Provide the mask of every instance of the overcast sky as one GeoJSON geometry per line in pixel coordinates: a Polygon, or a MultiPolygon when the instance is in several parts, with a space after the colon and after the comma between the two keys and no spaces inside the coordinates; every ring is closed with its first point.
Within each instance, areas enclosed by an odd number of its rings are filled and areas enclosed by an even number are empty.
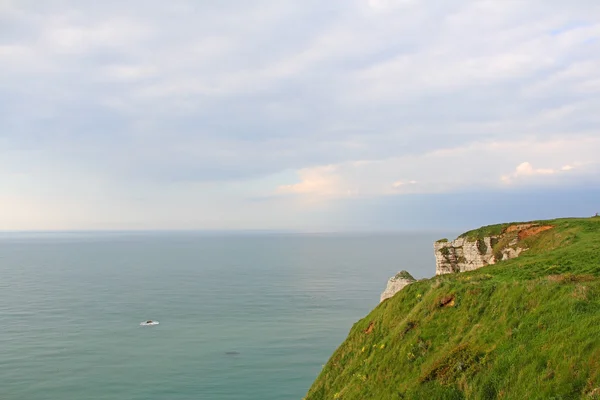
{"type": "Polygon", "coordinates": [[[105,1],[0,0],[0,230],[84,229],[249,229],[350,230],[460,228],[512,219],[531,219],[600,213],[600,3],[596,0],[465,1],[420,0],[339,0],[105,1]]]}

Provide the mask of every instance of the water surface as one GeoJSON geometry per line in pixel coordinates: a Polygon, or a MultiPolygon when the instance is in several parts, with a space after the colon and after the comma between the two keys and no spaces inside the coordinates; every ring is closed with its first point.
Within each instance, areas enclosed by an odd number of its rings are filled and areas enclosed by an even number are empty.
{"type": "Polygon", "coordinates": [[[432,243],[441,234],[323,235],[209,235],[185,233],[157,234],[108,234],[3,234],[0,238],[0,398],[4,400],[79,399],[236,399],[277,400],[302,398],[328,358],[345,337],[352,325],[377,304],[388,277],[405,268],[418,278],[434,275],[432,243]],[[139,323],[148,319],[160,321],[159,326],[143,327],[139,323]]]}

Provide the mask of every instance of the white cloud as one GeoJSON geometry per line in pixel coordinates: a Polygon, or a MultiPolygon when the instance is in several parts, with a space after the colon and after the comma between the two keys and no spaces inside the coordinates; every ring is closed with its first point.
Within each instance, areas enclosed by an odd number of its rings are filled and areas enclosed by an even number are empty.
{"type": "MultiPolygon", "coordinates": [[[[600,113],[600,44],[600,2],[482,1],[429,2],[406,0],[384,0],[279,2],[275,1],[180,2],[168,5],[158,2],[100,2],[96,4],[68,1],[38,3],[0,1],[3,37],[0,52],[0,112],[3,117],[1,151],[24,151],[24,157],[1,158],[0,183],[8,180],[6,171],[29,167],[51,172],[33,176],[28,183],[11,189],[24,208],[11,199],[9,211],[24,221],[27,207],[33,215],[44,215],[45,197],[31,189],[61,181],[71,171],[81,171],[85,178],[72,179],[67,186],[73,198],[87,198],[87,182],[106,181],[106,196],[116,199],[111,209],[120,209],[119,200],[137,196],[136,183],[143,182],[153,188],[184,182],[187,188],[161,202],[149,192],[143,192],[152,204],[144,209],[151,220],[158,210],[194,208],[184,200],[209,185],[215,199],[203,204],[209,214],[244,220],[245,197],[276,194],[281,204],[300,198],[327,200],[398,195],[408,193],[449,193],[462,190],[481,191],[503,187],[501,177],[507,177],[512,188],[529,185],[567,186],[596,179],[600,113]],[[289,170],[297,172],[298,180],[278,187],[279,180],[268,180],[289,170]],[[232,181],[240,186],[233,196],[228,188],[232,181]]],[[[58,202],[45,214],[87,219],[84,210],[76,217],[58,202]]],[[[122,209],[139,210],[139,203],[123,201],[122,209]]]]}
{"type": "Polygon", "coordinates": [[[383,10],[396,7],[402,7],[414,4],[416,0],[367,0],[368,6],[376,10],[383,10]]]}
{"type": "Polygon", "coordinates": [[[553,169],[547,168],[535,168],[528,162],[523,162],[517,166],[514,172],[510,175],[505,175],[500,178],[505,183],[510,184],[516,179],[523,177],[529,177],[539,175],[553,175],[557,173],[557,171],[553,169]]]}
{"type": "Polygon", "coordinates": [[[407,185],[413,185],[417,184],[417,182],[416,180],[404,181],[401,180],[393,182],[392,187],[395,189],[397,189],[407,185]]]}
{"type": "Polygon", "coordinates": [[[114,47],[129,48],[137,44],[143,39],[150,35],[150,30],[134,19],[128,18],[113,18],[89,25],[82,25],[77,22],[77,14],[51,18],[40,33],[42,46],[51,52],[66,53],[73,53],[90,52],[102,47],[114,47]]]}
{"type": "MultiPolygon", "coordinates": [[[[579,178],[584,177],[596,180],[600,179],[595,173],[600,164],[596,157],[600,149],[600,137],[584,137],[569,140],[497,142],[481,142],[462,147],[451,148],[415,155],[397,157],[374,161],[363,160],[333,165],[303,169],[299,174],[303,178],[300,184],[287,186],[284,192],[305,196],[325,195],[329,199],[341,198],[348,192],[364,197],[413,193],[450,193],[467,190],[482,190],[499,189],[507,184],[518,185],[554,186],[568,183],[564,178],[579,178]],[[411,175],[416,179],[393,180],[398,174],[411,175]],[[533,166],[542,163],[553,167],[539,168],[533,166]],[[531,162],[518,162],[524,157],[530,158],[531,162]],[[514,168],[513,172],[508,175],[502,172],[514,168]]],[[[283,193],[281,187],[277,193],[283,193]]]]}
{"type": "Polygon", "coordinates": [[[517,176],[545,175],[551,175],[556,173],[555,169],[543,168],[534,169],[532,165],[528,162],[525,162],[517,166],[515,174],[517,176]]]}
{"type": "Polygon", "coordinates": [[[331,165],[318,167],[302,169],[298,171],[299,183],[279,186],[277,189],[277,194],[294,194],[307,195],[317,197],[326,197],[339,196],[353,192],[349,188],[344,188],[340,185],[339,178],[336,167],[331,165]]]}
{"type": "Polygon", "coordinates": [[[113,78],[119,80],[134,80],[152,77],[157,75],[158,71],[154,66],[121,65],[111,65],[105,69],[106,74],[109,78],[113,78]]]}

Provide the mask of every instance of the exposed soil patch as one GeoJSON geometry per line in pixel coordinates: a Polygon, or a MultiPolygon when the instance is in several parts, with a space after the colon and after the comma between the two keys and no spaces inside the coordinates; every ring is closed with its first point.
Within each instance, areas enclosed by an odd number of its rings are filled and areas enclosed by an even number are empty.
{"type": "Polygon", "coordinates": [[[552,275],[547,276],[547,279],[552,282],[563,283],[586,282],[593,281],[597,278],[593,275],[589,274],[573,274],[568,273],[564,274],[552,275]]]}
{"type": "Polygon", "coordinates": [[[580,300],[589,300],[589,286],[581,285],[577,285],[574,290],[573,293],[573,297],[580,300]]]}
{"type": "Polygon", "coordinates": [[[483,353],[473,351],[467,344],[461,344],[454,349],[448,354],[434,362],[432,365],[419,379],[421,383],[436,380],[442,384],[448,384],[467,371],[473,372],[481,368],[479,361],[483,357],[483,353]]]}
{"type": "Polygon", "coordinates": [[[522,240],[526,238],[537,234],[554,228],[555,227],[547,225],[545,226],[537,226],[533,227],[523,230],[518,233],[519,240],[522,240]]]}
{"type": "Polygon", "coordinates": [[[528,229],[535,226],[535,224],[530,223],[528,224],[519,224],[511,225],[506,228],[503,233],[519,232],[520,231],[528,229]]]}
{"type": "Polygon", "coordinates": [[[417,326],[416,322],[412,321],[409,321],[406,325],[402,332],[402,337],[403,337],[417,326]]]}
{"type": "Polygon", "coordinates": [[[368,335],[368,334],[372,333],[373,330],[375,325],[374,321],[371,321],[368,327],[364,332],[364,333],[368,335]]]}
{"type": "Polygon", "coordinates": [[[600,397],[600,387],[599,387],[592,390],[588,393],[588,397],[590,397],[592,399],[599,397],[600,397]]]}
{"type": "Polygon", "coordinates": [[[454,306],[455,302],[455,298],[452,294],[451,296],[446,296],[439,300],[439,307],[450,307],[454,306]]]}

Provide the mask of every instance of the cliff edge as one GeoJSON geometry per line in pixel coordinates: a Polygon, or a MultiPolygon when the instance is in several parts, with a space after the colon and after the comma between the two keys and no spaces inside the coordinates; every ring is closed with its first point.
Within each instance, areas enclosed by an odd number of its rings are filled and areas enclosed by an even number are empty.
{"type": "Polygon", "coordinates": [[[404,270],[389,279],[386,288],[382,293],[380,297],[380,302],[381,302],[393,296],[398,292],[411,283],[415,282],[414,278],[411,274],[404,270]]]}
{"type": "Polygon", "coordinates": [[[346,400],[419,399],[600,399],[600,218],[571,219],[495,225],[468,232],[444,246],[436,244],[436,253],[446,247],[453,257],[444,258],[442,274],[410,283],[392,297],[382,302],[370,313],[352,327],[347,338],[332,355],[309,390],[305,400],[342,399],[346,400]],[[518,258],[504,255],[521,248],[518,258]]]}
{"type": "Polygon", "coordinates": [[[526,239],[553,228],[552,225],[541,223],[518,223],[520,224],[499,225],[484,227],[477,230],[467,232],[451,242],[446,239],[439,240],[434,245],[436,264],[436,275],[470,271],[489,265],[493,265],[500,261],[518,257],[522,252],[528,250],[528,245],[526,239]]]}

